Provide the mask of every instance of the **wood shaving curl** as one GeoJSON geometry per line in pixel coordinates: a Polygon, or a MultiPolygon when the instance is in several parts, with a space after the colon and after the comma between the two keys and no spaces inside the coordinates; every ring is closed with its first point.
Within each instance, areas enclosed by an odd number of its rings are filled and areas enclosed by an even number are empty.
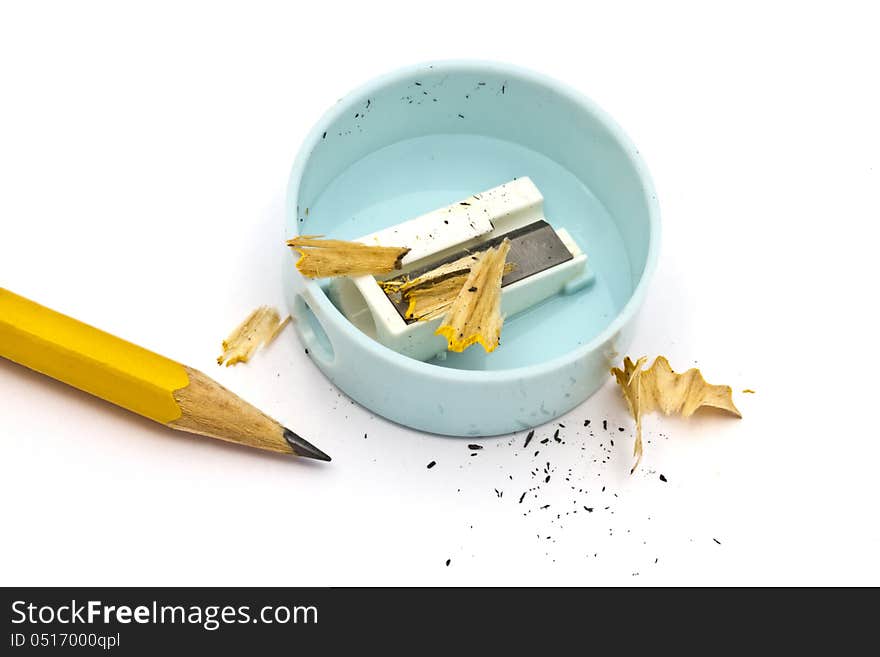
{"type": "Polygon", "coordinates": [[[277,310],[268,306],[262,306],[251,312],[248,316],[222,343],[223,352],[217,359],[218,364],[224,364],[228,367],[241,362],[248,362],[253,353],[262,346],[269,345],[292,319],[289,315],[282,321],[277,310]]]}
{"type": "Polygon", "coordinates": [[[320,236],[306,235],[287,240],[286,244],[301,255],[296,264],[297,269],[308,278],[319,278],[345,276],[355,276],[390,273],[401,268],[401,260],[411,249],[404,247],[392,247],[367,245],[357,242],[327,239],[320,236]]]}
{"type": "Polygon", "coordinates": [[[631,470],[631,474],[639,466],[643,453],[641,420],[643,415],[659,410],[665,415],[678,414],[689,418],[697,409],[707,406],[720,409],[742,418],[732,399],[732,390],[730,386],[708,384],[698,369],[693,368],[681,374],[675,374],[665,357],[659,355],[649,369],[643,370],[647,357],[640,358],[634,363],[629,357],[625,357],[623,369],[614,368],[610,371],[615,377],[636,423],[636,438],[634,446],[635,463],[631,470]]]}
{"type": "Polygon", "coordinates": [[[409,303],[405,315],[406,319],[415,319],[419,321],[427,321],[443,315],[447,312],[461,291],[469,275],[465,273],[440,280],[432,285],[414,288],[404,293],[404,297],[409,303]]]}
{"type": "MultiPolygon", "coordinates": [[[[441,265],[411,279],[406,276],[377,282],[386,294],[398,300],[402,299],[409,303],[404,318],[426,321],[442,316],[448,311],[466,282],[472,265],[478,261],[477,255],[470,254],[452,262],[441,265]]],[[[516,266],[512,263],[505,263],[504,274],[511,272],[516,266]]]]}
{"type": "Polygon", "coordinates": [[[455,299],[435,333],[447,338],[448,350],[459,353],[475,343],[481,344],[487,353],[494,351],[500,341],[500,333],[503,321],[500,311],[501,299],[501,280],[504,273],[506,257],[510,248],[510,241],[506,239],[497,247],[489,249],[473,256],[475,260],[465,281],[455,299]]]}

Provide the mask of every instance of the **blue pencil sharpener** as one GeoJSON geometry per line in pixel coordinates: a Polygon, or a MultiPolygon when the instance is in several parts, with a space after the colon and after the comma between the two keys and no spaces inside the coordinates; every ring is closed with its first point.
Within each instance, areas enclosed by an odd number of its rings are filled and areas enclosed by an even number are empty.
{"type": "Polygon", "coordinates": [[[632,144],[608,116],[583,96],[544,76],[505,64],[478,62],[441,62],[410,67],[374,80],[346,96],[324,115],[305,140],[291,173],[288,191],[286,237],[312,233],[348,240],[397,234],[400,247],[417,245],[404,262],[404,272],[508,235],[545,249],[502,288],[502,309],[505,315],[501,345],[489,355],[477,346],[460,353],[447,353],[431,322],[407,323],[371,278],[308,281],[295,269],[296,254],[291,254],[282,276],[299,337],[317,366],[346,394],[380,416],[423,431],[458,436],[489,436],[526,429],[552,420],[581,403],[609,379],[609,368],[621,360],[659,252],[659,209],[649,174],[632,144]]]}

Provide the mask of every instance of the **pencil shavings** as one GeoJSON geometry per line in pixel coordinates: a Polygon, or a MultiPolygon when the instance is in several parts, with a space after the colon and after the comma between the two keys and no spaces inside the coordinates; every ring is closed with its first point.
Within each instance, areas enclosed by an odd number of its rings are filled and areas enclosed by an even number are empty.
{"type": "MultiPolygon", "coordinates": [[[[458,274],[416,287],[405,289],[402,294],[409,304],[405,315],[406,319],[415,319],[419,321],[427,321],[443,315],[447,312],[463,288],[468,276],[469,272],[458,274]]],[[[502,276],[514,270],[514,263],[505,263],[502,276]]]]}
{"type": "Polygon", "coordinates": [[[405,313],[406,319],[415,319],[419,321],[427,321],[443,315],[447,312],[461,291],[469,274],[465,273],[446,278],[429,285],[408,290],[403,295],[409,304],[405,313]]]}
{"type": "MultiPolygon", "coordinates": [[[[471,264],[476,261],[476,256],[469,254],[451,262],[440,265],[413,278],[408,275],[400,276],[395,278],[377,282],[387,295],[401,295],[408,294],[415,290],[427,288],[454,277],[459,276],[467,276],[470,270],[471,264]]],[[[465,280],[461,278],[462,284],[465,280]]]]}
{"type": "Polygon", "coordinates": [[[738,417],[742,417],[732,400],[732,390],[730,386],[708,384],[698,369],[693,368],[680,375],[674,372],[665,357],[659,355],[649,369],[643,370],[647,357],[640,358],[634,363],[629,357],[625,357],[623,369],[614,368],[610,371],[615,377],[636,423],[636,436],[634,448],[635,463],[632,468],[631,473],[639,466],[643,453],[641,420],[643,415],[659,410],[665,415],[678,414],[688,418],[701,407],[707,406],[720,409],[738,417]]]}
{"type": "Polygon", "coordinates": [[[497,247],[489,249],[473,256],[474,261],[462,287],[435,333],[446,338],[448,343],[448,351],[461,352],[475,343],[481,344],[487,353],[491,353],[498,346],[503,319],[500,312],[501,300],[501,280],[504,273],[506,257],[510,248],[510,241],[506,239],[497,247]]]}
{"type": "Polygon", "coordinates": [[[224,364],[228,367],[243,362],[247,362],[259,347],[269,345],[292,319],[289,315],[282,321],[277,310],[268,306],[261,306],[252,312],[222,343],[223,354],[217,358],[218,364],[224,364]]]}
{"type": "MultiPolygon", "coordinates": [[[[450,263],[446,263],[410,279],[403,277],[377,282],[386,294],[409,303],[404,315],[406,319],[415,319],[419,321],[427,321],[444,315],[457,297],[467,279],[472,265],[478,261],[478,256],[469,254],[450,263]]],[[[504,275],[515,269],[513,263],[505,263],[504,275]]]]}
{"type": "Polygon", "coordinates": [[[286,244],[301,255],[296,264],[298,270],[308,278],[322,278],[344,276],[356,276],[389,273],[400,269],[402,259],[411,249],[404,247],[396,247],[376,246],[339,240],[325,239],[321,236],[300,236],[287,241],[286,244]]]}

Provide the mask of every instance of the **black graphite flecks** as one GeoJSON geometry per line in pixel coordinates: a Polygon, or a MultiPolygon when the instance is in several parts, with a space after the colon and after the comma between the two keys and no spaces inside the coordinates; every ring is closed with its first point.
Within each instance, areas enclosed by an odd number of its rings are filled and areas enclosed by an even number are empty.
{"type": "MultiPolygon", "coordinates": [[[[527,429],[524,435],[515,433],[508,436],[503,445],[514,450],[514,455],[526,459],[518,462],[529,469],[519,474],[511,474],[503,464],[496,464],[499,471],[494,482],[486,482],[490,486],[494,483],[514,487],[506,502],[503,498],[504,489],[493,488],[498,505],[516,505],[516,515],[523,519],[530,518],[536,525],[538,539],[546,539],[548,545],[557,543],[558,536],[551,532],[545,537],[545,529],[562,530],[570,522],[590,522],[606,518],[612,523],[617,509],[611,506],[612,488],[601,484],[602,479],[593,480],[595,486],[584,487],[586,477],[604,477],[601,471],[591,472],[585,475],[572,464],[554,467],[547,461],[548,453],[543,454],[545,463],[537,462],[538,458],[546,451],[542,446],[555,442],[560,446],[553,450],[562,450],[568,457],[567,446],[574,440],[587,442],[587,438],[600,437],[592,447],[578,445],[578,451],[572,450],[581,461],[589,461],[595,454],[583,455],[583,449],[599,450],[599,457],[602,463],[610,462],[610,454],[617,441],[612,437],[627,432],[626,426],[622,432],[614,419],[599,419],[607,433],[597,437],[590,418],[579,420],[587,430],[581,431],[576,420],[550,423],[544,437],[538,437],[530,459],[528,447],[535,441],[538,429],[527,429]],[[560,489],[571,490],[567,497],[559,497],[560,489]],[[558,467],[563,467],[559,477],[553,478],[558,467]],[[524,442],[517,444],[516,440],[521,437],[524,442]],[[566,429],[567,424],[572,424],[572,429],[566,429]]],[[[485,452],[486,444],[466,443],[470,456],[492,457],[494,453],[485,452]]],[[[666,477],[655,470],[650,473],[666,483],[666,477]]],[[[619,536],[618,527],[608,529],[610,536],[619,536]]],[[[460,460],[463,464],[467,456],[460,453],[460,460]]],[[[491,499],[483,492],[483,499],[491,499]]],[[[710,536],[720,546],[720,541],[710,536]]]]}
{"type": "Polygon", "coordinates": [[[426,465],[427,469],[431,469],[432,468],[436,465],[436,461],[432,461],[426,465]]]}
{"type": "Polygon", "coordinates": [[[625,428],[623,427],[618,427],[618,431],[620,432],[624,432],[625,430],[625,428]]]}
{"type": "Polygon", "coordinates": [[[479,289],[475,286],[468,288],[468,292],[475,292],[479,289]]]}
{"type": "Polygon", "coordinates": [[[451,562],[451,559],[447,559],[445,563],[445,564],[447,567],[450,566],[451,562]]]}
{"type": "Polygon", "coordinates": [[[663,483],[667,482],[667,478],[662,474],[660,474],[659,477],[660,481],[665,482],[663,483]]]}
{"type": "Polygon", "coordinates": [[[721,542],[716,538],[711,539],[716,543],[716,544],[721,545],[721,542]]]}

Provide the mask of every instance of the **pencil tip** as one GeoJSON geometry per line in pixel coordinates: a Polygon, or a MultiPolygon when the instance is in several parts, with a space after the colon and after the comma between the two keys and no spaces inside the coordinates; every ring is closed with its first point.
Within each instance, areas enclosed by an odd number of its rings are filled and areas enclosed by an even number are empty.
{"type": "Polygon", "coordinates": [[[284,437],[296,455],[301,457],[310,458],[323,461],[331,461],[331,457],[289,429],[284,428],[284,437]]]}

